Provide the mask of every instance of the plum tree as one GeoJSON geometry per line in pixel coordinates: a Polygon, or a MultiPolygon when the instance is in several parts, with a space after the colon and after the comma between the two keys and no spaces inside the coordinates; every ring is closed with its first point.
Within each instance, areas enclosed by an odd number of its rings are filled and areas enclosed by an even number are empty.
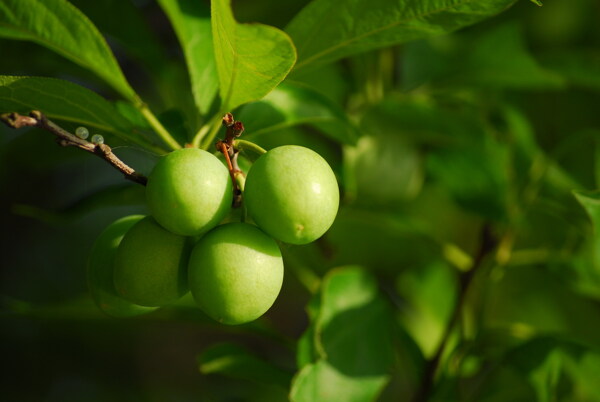
{"type": "Polygon", "coordinates": [[[114,279],[115,287],[119,295],[132,302],[144,306],[163,306],[177,300],[188,291],[187,280],[187,264],[190,246],[188,238],[171,233],[163,228],[151,217],[146,217],[138,222],[126,233],[117,250],[114,268],[114,279]]]}
{"type": "Polygon", "coordinates": [[[272,149],[257,159],[249,171],[245,185],[244,198],[248,212],[260,228],[275,238],[290,244],[307,244],[322,236],[329,229],[335,218],[339,204],[339,190],[335,176],[329,165],[319,154],[305,147],[290,145],[286,145],[272,149]]]}
{"type": "Polygon", "coordinates": [[[283,260],[277,243],[255,226],[244,223],[229,223],[218,227],[206,234],[195,246],[189,259],[189,285],[194,298],[202,310],[208,315],[219,322],[232,325],[245,323],[256,319],[262,315],[272,306],[280,291],[283,279],[283,260]]]}
{"type": "Polygon", "coordinates": [[[114,262],[117,249],[127,231],[135,224],[145,217],[142,215],[132,215],[118,219],[108,226],[99,236],[96,240],[91,250],[87,268],[88,285],[91,294],[94,301],[101,310],[107,314],[116,317],[124,317],[133,316],[150,312],[156,309],[153,307],[147,307],[134,304],[124,299],[116,292],[114,284],[114,262]]]}
{"type": "Polygon", "coordinates": [[[213,155],[206,151],[195,148],[188,148],[175,151],[162,158],[156,165],[148,178],[146,197],[149,210],[158,223],[168,230],[176,234],[186,236],[195,236],[206,232],[218,224],[228,213],[232,200],[232,184],[227,168],[213,155]]]}

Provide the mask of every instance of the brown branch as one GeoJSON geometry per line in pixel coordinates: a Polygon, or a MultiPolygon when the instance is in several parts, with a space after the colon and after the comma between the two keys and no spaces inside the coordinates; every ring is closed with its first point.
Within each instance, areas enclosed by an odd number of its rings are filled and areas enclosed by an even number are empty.
{"type": "Polygon", "coordinates": [[[28,117],[14,112],[0,115],[0,120],[9,127],[16,129],[24,127],[38,127],[46,130],[57,136],[57,141],[60,146],[73,146],[94,154],[100,157],[124,174],[125,178],[132,181],[143,185],[147,185],[147,178],[143,175],[138,173],[122,161],[114,154],[109,146],[105,144],[96,144],[80,138],[68,132],[47,118],[44,114],[39,111],[32,111],[28,117]]]}
{"type": "Polygon", "coordinates": [[[426,362],[420,386],[412,399],[413,402],[426,402],[429,398],[433,390],[434,380],[452,331],[460,319],[467,296],[469,290],[475,276],[481,269],[486,259],[498,246],[498,238],[492,233],[490,225],[486,224],[482,228],[480,245],[470,270],[462,274],[460,278],[458,299],[455,306],[451,317],[433,357],[426,362]]]}
{"type": "Polygon", "coordinates": [[[234,148],[233,143],[234,139],[238,137],[243,133],[244,129],[243,123],[239,121],[235,121],[233,115],[230,113],[226,113],[222,119],[223,126],[226,127],[226,132],[225,139],[217,141],[215,145],[218,151],[224,155],[227,163],[230,176],[232,180],[234,194],[233,205],[236,208],[241,206],[242,200],[242,190],[238,184],[238,176],[243,174],[237,162],[238,152],[234,148]]]}

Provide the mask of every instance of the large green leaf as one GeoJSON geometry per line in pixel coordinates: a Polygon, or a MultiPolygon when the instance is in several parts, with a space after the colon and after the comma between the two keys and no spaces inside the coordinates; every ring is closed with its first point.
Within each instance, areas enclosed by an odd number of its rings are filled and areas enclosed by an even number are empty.
{"type": "Polygon", "coordinates": [[[511,5],[516,0],[402,0],[398,1],[380,0],[314,0],[291,21],[286,30],[292,38],[298,50],[298,62],[295,69],[301,69],[309,65],[330,62],[356,53],[393,45],[428,36],[446,33],[477,22],[501,12],[511,5]]]}
{"type": "Polygon", "coordinates": [[[15,39],[32,41],[49,48],[76,63],[92,71],[104,80],[122,95],[130,100],[136,100],[136,94],[126,80],[114,56],[104,39],[96,28],[87,17],[66,0],[3,0],[0,4],[0,36],[15,39]]]}
{"type": "Polygon", "coordinates": [[[130,133],[132,124],[120,114],[112,104],[94,92],[80,86],[67,81],[52,78],[32,77],[0,76],[0,113],[9,112],[18,112],[26,114],[33,110],[39,110],[52,119],[76,123],[105,132],[109,132],[123,139],[146,146],[147,142],[143,139],[130,133]]]}
{"type": "Polygon", "coordinates": [[[161,6],[169,18],[174,28],[184,53],[191,80],[192,90],[197,107],[202,114],[207,113],[217,93],[218,87],[218,79],[213,48],[213,41],[211,29],[210,14],[210,9],[198,1],[168,0],[158,0],[161,6]]]}
{"type": "Polygon", "coordinates": [[[356,128],[349,121],[347,116],[341,108],[321,94],[301,84],[284,83],[271,92],[260,101],[249,104],[244,107],[237,117],[244,123],[247,139],[263,134],[288,127],[301,124],[309,124],[316,125],[327,135],[336,141],[348,144],[354,144],[358,135],[356,128]]]}
{"type": "Polygon", "coordinates": [[[321,299],[318,314],[314,323],[315,347],[320,359],[304,366],[294,379],[290,395],[293,401],[359,401],[372,400],[378,395],[389,380],[394,360],[392,313],[380,295],[375,279],[362,269],[355,267],[348,267],[334,270],[324,278],[320,295],[321,299]]]}
{"type": "Polygon", "coordinates": [[[221,110],[225,111],[230,110],[242,104],[259,99],[266,95],[282,81],[294,65],[296,58],[296,51],[289,37],[283,32],[276,28],[260,24],[238,24],[234,19],[228,0],[211,0],[211,10],[213,41],[222,102],[221,110]]]}

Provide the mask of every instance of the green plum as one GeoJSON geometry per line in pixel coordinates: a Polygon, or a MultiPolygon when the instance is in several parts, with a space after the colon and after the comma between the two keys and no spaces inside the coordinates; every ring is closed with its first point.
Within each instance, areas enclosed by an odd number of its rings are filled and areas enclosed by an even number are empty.
{"type": "Polygon", "coordinates": [[[156,307],[147,307],[134,304],[124,299],[118,295],[115,289],[113,278],[113,269],[115,256],[119,245],[125,234],[133,225],[141,220],[145,216],[139,215],[133,215],[119,219],[111,224],[99,235],[94,244],[91,251],[87,269],[88,285],[91,294],[94,301],[102,311],[111,316],[116,317],[126,317],[138,315],[154,311],[156,307]]]}
{"type": "Polygon", "coordinates": [[[146,191],[147,204],[151,213],[158,223],[168,230],[176,234],[184,236],[195,236],[203,234],[214,227],[226,216],[230,209],[232,201],[232,185],[228,170],[212,153],[196,148],[185,148],[173,152],[164,157],[158,162],[149,176],[146,191]]]}
{"type": "Polygon", "coordinates": [[[248,212],[260,228],[273,237],[289,244],[307,244],[321,237],[333,223],[339,207],[339,189],[334,173],[328,164],[319,154],[305,147],[290,145],[275,148],[262,155],[250,168],[245,184],[244,199],[248,212]]]}
{"type": "Polygon", "coordinates": [[[125,235],[119,246],[115,257],[114,272],[114,282],[117,293],[129,301],[144,306],[164,306],[177,300],[188,291],[187,280],[187,265],[190,248],[190,243],[188,238],[171,233],[160,226],[152,217],[148,216],[135,224],[125,235]]]}
{"type": "Polygon", "coordinates": [[[189,259],[189,284],[193,297],[204,312],[217,321],[225,324],[234,325],[249,322],[261,316],[272,306],[280,291],[283,279],[283,260],[277,242],[255,226],[244,223],[229,223],[218,227],[206,234],[195,246],[189,259]]]}

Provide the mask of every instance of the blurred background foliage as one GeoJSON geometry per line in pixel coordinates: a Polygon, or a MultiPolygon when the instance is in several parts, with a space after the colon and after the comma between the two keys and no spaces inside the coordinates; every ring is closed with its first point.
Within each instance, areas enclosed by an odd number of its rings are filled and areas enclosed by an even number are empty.
{"type": "MultiPolygon", "coordinates": [[[[344,201],[334,225],[321,241],[305,246],[283,246],[286,270],[283,289],[273,308],[258,322],[231,328],[211,322],[187,300],[143,317],[123,320],[106,317],[94,306],[86,289],[85,262],[95,237],[112,221],[127,214],[145,213],[143,189],[127,183],[100,159],[76,150],[58,147],[47,132],[0,129],[1,350],[7,372],[2,378],[2,395],[14,401],[258,401],[311,400],[317,392],[333,400],[409,400],[419,387],[426,360],[434,356],[461,297],[462,311],[442,354],[432,401],[600,401],[600,240],[591,223],[600,224],[600,128],[600,3],[594,0],[546,1],[541,8],[522,0],[502,14],[457,32],[357,55],[306,73],[301,70],[261,101],[242,106],[233,114],[247,126],[245,138],[267,148],[289,143],[311,147],[327,159],[338,176],[344,201]],[[461,284],[479,251],[482,228],[491,228],[498,244],[474,276],[465,296],[461,284]]],[[[182,53],[168,20],[155,1],[73,1],[105,35],[133,87],[159,112],[159,117],[176,138],[189,141],[198,123],[182,53]]],[[[0,73],[7,75],[53,76],[73,81],[114,100],[116,94],[89,72],[36,44],[0,39],[0,73]]],[[[256,21],[283,28],[307,1],[233,1],[236,18],[242,22],[256,21]]],[[[159,156],[119,142],[114,151],[137,170],[147,174],[159,156]]],[[[136,112],[123,103],[117,105],[124,117],[140,122],[136,112]]]]}

